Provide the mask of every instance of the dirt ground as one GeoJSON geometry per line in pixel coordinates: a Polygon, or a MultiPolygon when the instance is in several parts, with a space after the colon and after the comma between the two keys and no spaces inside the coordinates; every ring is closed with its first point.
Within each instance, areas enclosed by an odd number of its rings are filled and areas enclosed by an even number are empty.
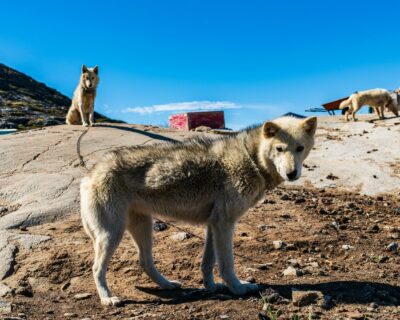
{"type": "MultiPolygon", "coordinates": [[[[235,297],[226,292],[210,293],[202,289],[200,266],[203,243],[203,228],[178,224],[178,226],[193,234],[190,238],[182,240],[171,240],[171,235],[181,231],[172,226],[162,231],[155,232],[154,249],[155,264],[166,277],[183,282],[183,289],[175,291],[164,291],[157,288],[140,269],[137,262],[137,253],[130,238],[126,236],[113,258],[108,271],[109,284],[114,294],[124,299],[123,306],[114,308],[100,306],[91,273],[92,255],[92,245],[82,228],[77,214],[65,221],[29,228],[30,233],[51,236],[52,240],[42,244],[29,253],[21,251],[17,254],[16,272],[3,282],[14,289],[4,300],[12,302],[12,316],[30,319],[180,319],[400,319],[400,248],[388,249],[388,245],[394,242],[400,244],[400,195],[373,197],[361,196],[327,189],[279,188],[267,195],[265,200],[247,213],[238,224],[234,243],[236,270],[239,278],[263,284],[264,288],[258,293],[242,297],[235,297]],[[300,307],[292,302],[293,289],[321,291],[324,297],[323,301],[300,307]],[[298,275],[287,276],[282,273],[291,264],[296,268],[298,275]],[[280,239],[285,243],[282,249],[275,249],[272,243],[280,239]],[[74,296],[81,293],[89,293],[81,299],[74,296]]],[[[29,231],[22,228],[21,233],[29,231]]]]}

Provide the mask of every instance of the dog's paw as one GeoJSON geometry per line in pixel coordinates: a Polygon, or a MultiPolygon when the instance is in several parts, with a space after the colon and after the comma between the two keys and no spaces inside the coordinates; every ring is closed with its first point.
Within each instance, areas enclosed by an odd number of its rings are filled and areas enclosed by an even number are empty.
{"type": "Polygon", "coordinates": [[[181,288],[182,284],[180,282],[176,281],[167,281],[167,282],[160,284],[160,288],[164,290],[175,290],[181,288]]]}
{"type": "Polygon", "coordinates": [[[122,304],[122,299],[121,301],[118,297],[114,296],[115,297],[107,297],[101,298],[101,303],[106,306],[118,306],[122,304]]]}
{"type": "Polygon", "coordinates": [[[204,284],[204,286],[207,291],[214,292],[222,291],[226,289],[228,287],[225,284],[221,283],[206,283],[208,284],[204,284]]]}
{"type": "Polygon", "coordinates": [[[241,281],[241,285],[230,287],[229,288],[232,293],[236,295],[244,295],[251,292],[259,291],[261,288],[258,284],[250,283],[245,281],[241,281]]]}
{"type": "Polygon", "coordinates": [[[81,124],[85,127],[88,127],[88,124],[86,123],[81,124]]]}

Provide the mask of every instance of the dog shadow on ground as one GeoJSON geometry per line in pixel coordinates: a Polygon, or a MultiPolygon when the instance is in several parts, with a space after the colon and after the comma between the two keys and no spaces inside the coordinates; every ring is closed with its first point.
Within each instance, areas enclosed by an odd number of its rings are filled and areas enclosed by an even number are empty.
{"type": "Polygon", "coordinates": [[[96,124],[96,127],[109,128],[114,129],[131,132],[144,135],[144,136],[157,140],[168,142],[176,142],[179,141],[162,135],[147,131],[140,130],[135,128],[127,127],[111,124],[96,124]]]}
{"type": "Polygon", "coordinates": [[[398,118],[398,116],[392,116],[390,117],[386,117],[383,119],[378,118],[374,119],[371,119],[366,122],[373,123],[380,121],[385,121],[393,119],[398,118]]]}
{"type": "MultiPolygon", "coordinates": [[[[260,299],[262,294],[265,289],[271,289],[275,291],[284,298],[291,300],[291,293],[293,289],[304,291],[319,291],[323,293],[325,297],[329,296],[335,304],[366,304],[375,303],[382,306],[392,305],[395,306],[400,306],[400,287],[388,284],[373,282],[351,281],[333,281],[323,283],[313,284],[273,285],[265,284],[261,284],[262,288],[259,292],[248,294],[245,298],[255,297],[260,299]]],[[[215,293],[203,289],[193,288],[184,288],[177,290],[163,290],[158,288],[137,286],[136,289],[156,297],[156,300],[141,301],[125,300],[123,305],[136,304],[152,304],[156,303],[161,304],[173,305],[204,300],[236,300],[244,298],[233,296],[226,290],[215,293]]]]}

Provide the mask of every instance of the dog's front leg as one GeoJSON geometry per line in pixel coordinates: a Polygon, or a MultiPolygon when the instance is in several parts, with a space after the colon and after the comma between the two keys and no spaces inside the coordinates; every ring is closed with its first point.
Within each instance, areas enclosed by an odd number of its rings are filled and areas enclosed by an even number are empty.
{"type": "Polygon", "coordinates": [[[94,107],[93,107],[91,112],[90,113],[89,118],[89,122],[90,126],[94,126],[95,125],[94,116],[94,107]]]}
{"type": "Polygon", "coordinates": [[[221,276],[224,281],[227,285],[232,293],[236,295],[242,295],[252,291],[260,290],[258,285],[239,280],[236,275],[234,269],[233,243],[234,223],[228,222],[221,219],[214,225],[212,225],[212,233],[214,248],[216,254],[221,276]]]}
{"type": "Polygon", "coordinates": [[[84,109],[84,104],[82,100],[79,105],[79,109],[81,116],[82,121],[82,125],[86,127],[88,126],[88,121],[87,116],[84,109]]]}
{"type": "Polygon", "coordinates": [[[206,231],[206,239],[204,249],[203,260],[202,258],[201,268],[203,276],[203,283],[205,288],[210,291],[214,292],[220,289],[226,288],[226,286],[220,283],[215,283],[214,281],[213,268],[215,264],[216,260],[214,249],[213,239],[212,232],[212,228],[209,226],[207,226],[206,231]]]}

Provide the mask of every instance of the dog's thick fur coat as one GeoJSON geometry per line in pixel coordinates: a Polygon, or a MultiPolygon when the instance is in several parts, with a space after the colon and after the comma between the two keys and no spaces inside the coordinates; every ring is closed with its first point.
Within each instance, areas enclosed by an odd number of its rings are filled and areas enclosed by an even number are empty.
{"type": "Polygon", "coordinates": [[[201,268],[205,287],[210,290],[216,290],[223,285],[214,283],[213,274],[213,265],[218,262],[221,277],[232,292],[239,295],[258,289],[258,285],[240,281],[235,275],[232,243],[235,224],[243,214],[263,197],[266,189],[272,189],[285,180],[290,181],[296,180],[300,176],[303,162],[312,148],[317,122],[315,117],[301,120],[289,117],[284,117],[244,131],[236,135],[215,139],[193,139],[181,142],[122,148],[105,155],[103,160],[96,165],[81,182],[81,215],[84,228],[93,241],[95,253],[93,271],[96,286],[102,303],[106,305],[117,305],[121,300],[112,296],[106,282],[106,273],[108,262],[119,244],[125,230],[129,231],[138,250],[140,265],[149,277],[163,289],[174,289],[180,287],[179,283],[167,280],[155,268],[152,256],[152,216],[158,215],[206,226],[206,240],[201,268]]]}
{"type": "Polygon", "coordinates": [[[98,69],[98,65],[93,68],[88,68],[83,64],[79,83],[74,93],[71,105],[67,114],[66,119],[66,123],[70,125],[75,124],[81,124],[84,126],[94,126],[94,102],[95,102],[97,86],[99,82],[98,69]]]}
{"type": "Polygon", "coordinates": [[[397,116],[398,116],[397,100],[395,102],[388,90],[382,89],[372,89],[354,93],[347,99],[341,102],[339,109],[350,108],[345,113],[345,120],[349,122],[349,114],[351,114],[354,122],[356,120],[355,115],[358,110],[364,105],[368,105],[373,108],[380,119],[384,119],[384,113],[385,107],[397,116]]]}

